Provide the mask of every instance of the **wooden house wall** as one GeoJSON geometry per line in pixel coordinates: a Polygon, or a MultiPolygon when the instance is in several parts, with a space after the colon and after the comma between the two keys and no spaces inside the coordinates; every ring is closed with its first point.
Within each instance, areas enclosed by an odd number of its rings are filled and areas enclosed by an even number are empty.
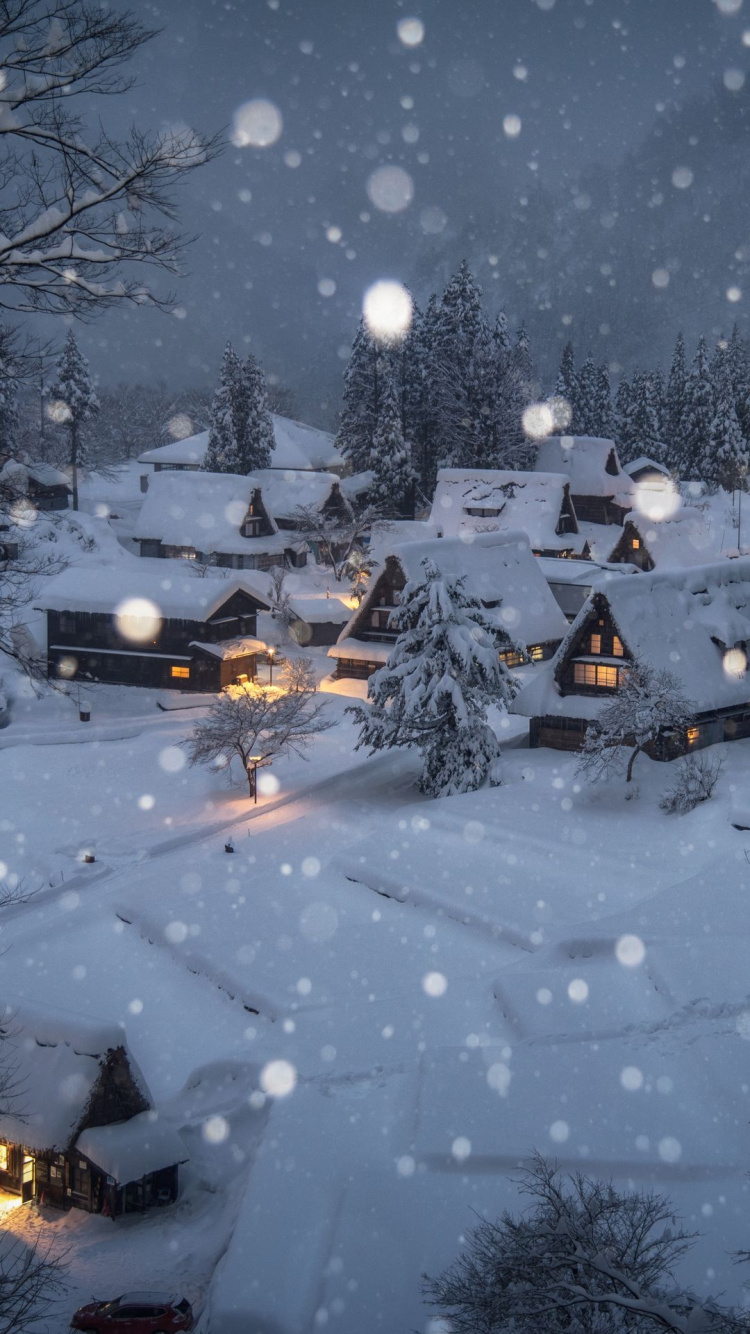
{"type": "Polygon", "coordinates": [[[655,564],[637,528],[630,522],[625,522],[623,533],[609,558],[611,563],[631,563],[644,572],[650,572],[655,568],[655,564]],[[638,542],[638,546],[634,548],[633,541],[638,542]]]}
{"type": "Polygon", "coordinates": [[[572,498],[576,515],[579,521],[607,525],[615,525],[622,526],[627,510],[615,502],[612,497],[591,496],[574,494],[572,498]]]}

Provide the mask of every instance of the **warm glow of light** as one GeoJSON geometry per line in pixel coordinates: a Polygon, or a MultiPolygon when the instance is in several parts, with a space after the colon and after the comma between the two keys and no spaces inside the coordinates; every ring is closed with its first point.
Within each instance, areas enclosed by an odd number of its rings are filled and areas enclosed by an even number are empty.
{"type": "Polygon", "coordinates": [[[147,598],[134,597],[123,600],[115,610],[115,619],[118,631],[126,639],[136,643],[141,643],[155,638],[161,626],[161,612],[157,605],[147,598]]]}
{"type": "Polygon", "coordinates": [[[413,303],[410,294],[402,284],[393,280],[381,280],[372,285],[365,294],[363,305],[364,320],[371,335],[376,341],[385,344],[396,343],[402,340],[411,326],[413,311],[413,303]]]}

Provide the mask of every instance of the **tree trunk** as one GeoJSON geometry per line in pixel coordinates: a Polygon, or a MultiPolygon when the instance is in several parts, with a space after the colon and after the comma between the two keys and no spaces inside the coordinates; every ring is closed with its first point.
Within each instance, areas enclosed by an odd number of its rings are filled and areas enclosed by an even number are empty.
{"type": "Polygon", "coordinates": [[[626,782],[630,782],[632,778],[632,774],[634,763],[639,753],[641,753],[641,746],[636,746],[631,755],[628,763],[626,777],[626,782]]]}
{"type": "Polygon", "coordinates": [[[76,512],[79,508],[78,481],[78,449],[77,426],[74,416],[71,421],[71,475],[73,498],[73,508],[76,512]]]}

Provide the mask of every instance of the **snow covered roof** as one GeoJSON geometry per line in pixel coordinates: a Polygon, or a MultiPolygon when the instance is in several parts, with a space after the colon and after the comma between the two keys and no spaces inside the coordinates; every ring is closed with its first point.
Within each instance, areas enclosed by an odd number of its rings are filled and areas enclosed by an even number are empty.
{"type": "Polygon", "coordinates": [[[546,473],[485,469],[440,469],[428,523],[436,535],[452,537],[467,533],[522,531],[527,534],[531,546],[536,549],[555,550],[578,549],[575,516],[567,494],[568,478],[555,469],[546,473]],[[572,533],[557,535],[561,515],[566,512],[570,513],[572,533]]]}
{"type": "Polygon", "coordinates": [[[341,478],[341,491],[350,501],[365,496],[372,486],[374,479],[374,470],[366,470],[341,478]]]}
{"type": "Polygon", "coordinates": [[[146,599],[155,604],[164,618],[205,621],[238,590],[244,590],[258,601],[267,604],[266,596],[245,572],[226,579],[209,575],[198,579],[188,562],[166,561],[162,559],[135,558],[113,566],[73,565],[48,582],[35,603],[36,607],[43,610],[113,613],[125,600],[146,599]]]}
{"type": "Polygon", "coordinates": [[[348,659],[354,661],[369,661],[381,663],[386,663],[390,654],[392,645],[386,642],[366,641],[351,637],[343,637],[328,649],[328,656],[335,659],[348,659]]]}
{"type": "Polygon", "coordinates": [[[513,703],[513,710],[526,716],[558,715],[585,718],[595,717],[610,697],[560,695],[556,678],[593,610],[593,598],[604,597],[627,654],[658,670],[667,670],[677,678],[683,693],[698,713],[750,702],[750,675],[744,670],[730,670],[731,662],[725,666],[724,651],[750,645],[750,557],[676,570],[659,570],[626,579],[608,575],[597,581],[590,598],[580,612],[547,669],[526,686],[513,703]]]}
{"type": "Polygon", "coordinates": [[[626,506],[631,505],[634,486],[631,478],[622,471],[614,441],[606,438],[562,435],[550,437],[540,442],[534,472],[563,474],[569,478],[572,496],[584,496],[612,497],[619,503],[626,506]]]}
{"type": "Polygon", "coordinates": [[[229,660],[267,651],[267,646],[265,642],[255,637],[244,637],[224,641],[217,643],[212,643],[197,641],[191,641],[190,646],[196,648],[222,660],[229,660]]]}
{"type": "Polygon", "coordinates": [[[123,1122],[85,1129],[76,1141],[76,1147],[81,1153],[120,1185],[140,1180],[145,1175],[187,1161],[189,1156],[178,1133],[153,1111],[145,1111],[123,1122]]]}
{"type": "Polygon", "coordinates": [[[127,1051],[125,1033],[119,1025],[55,1008],[54,1012],[38,1011],[25,1003],[6,997],[4,1005],[0,1005],[0,1023],[11,1059],[13,1081],[18,1091],[10,1112],[0,1115],[0,1138],[38,1150],[65,1150],[80,1124],[100,1075],[103,1062],[110,1051],[125,1049],[133,1080],[146,1101],[151,1100],[145,1081],[127,1051]]]}
{"type": "MultiPolygon", "coordinates": [[[[567,632],[567,622],[532,554],[526,534],[516,533],[467,534],[464,538],[434,538],[422,541],[412,541],[392,547],[386,558],[397,561],[407,582],[422,578],[422,560],[429,557],[444,575],[451,577],[466,576],[465,589],[486,604],[488,619],[514,641],[527,646],[561,639],[567,632]]],[[[376,596],[378,580],[375,576],[362,603],[350,620],[330,656],[358,656],[348,650],[350,639],[356,640],[357,626],[365,619],[376,596]]],[[[371,650],[376,646],[369,642],[364,657],[376,660],[371,650]]]]}
{"type": "Polygon", "coordinates": [[[188,547],[203,553],[234,554],[280,552],[288,545],[288,539],[279,535],[261,491],[261,481],[253,474],[245,476],[198,471],[192,472],[167,471],[154,474],[134,529],[134,540],[158,540],[165,546],[188,547]],[[242,537],[241,528],[255,496],[259,493],[273,531],[268,536],[242,537]]]}
{"type": "Polygon", "coordinates": [[[337,596],[308,597],[290,594],[290,605],[297,619],[308,624],[346,623],[350,620],[352,612],[350,606],[337,596]]]}
{"type": "Polygon", "coordinates": [[[639,457],[623,465],[623,471],[631,477],[635,477],[639,472],[646,471],[657,472],[666,476],[669,476],[669,470],[664,465],[649,457],[645,456],[639,456],[639,457]]]}
{"type": "Polygon", "coordinates": [[[25,463],[9,457],[0,469],[0,483],[5,483],[26,491],[29,479],[35,481],[38,485],[48,487],[65,487],[70,490],[70,483],[67,475],[49,464],[44,462],[33,462],[25,463]]]}
{"type": "MultiPolygon", "coordinates": [[[[275,445],[272,455],[272,469],[324,470],[343,466],[342,456],[334,447],[333,438],[331,434],[272,413],[275,445]]],[[[208,430],[146,451],[137,458],[139,463],[179,466],[200,466],[203,462],[208,444],[208,430]]]]}
{"type": "Polygon", "coordinates": [[[339,487],[339,477],[326,471],[268,469],[258,471],[253,475],[262,489],[263,501],[268,513],[275,518],[291,518],[298,506],[322,508],[339,487]]]}
{"type": "MultiPolygon", "coordinates": [[[[613,561],[618,545],[633,535],[640,539],[653,561],[655,568],[676,567],[683,568],[705,563],[722,555],[718,545],[718,534],[709,517],[701,509],[684,507],[671,518],[656,522],[633,511],[629,516],[623,529],[611,546],[608,559],[613,561]]],[[[628,555],[626,550],[619,558],[627,560],[628,555]]]]}

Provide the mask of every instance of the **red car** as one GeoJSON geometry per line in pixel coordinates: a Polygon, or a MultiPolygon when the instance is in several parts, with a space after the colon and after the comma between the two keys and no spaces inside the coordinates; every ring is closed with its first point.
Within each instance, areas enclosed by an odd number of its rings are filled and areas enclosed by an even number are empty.
{"type": "Polygon", "coordinates": [[[194,1320],[191,1304],[179,1295],[157,1292],[129,1292],[111,1301],[103,1302],[95,1301],[79,1308],[72,1317],[71,1329],[99,1334],[105,1330],[110,1334],[181,1334],[192,1329],[194,1320]]]}

